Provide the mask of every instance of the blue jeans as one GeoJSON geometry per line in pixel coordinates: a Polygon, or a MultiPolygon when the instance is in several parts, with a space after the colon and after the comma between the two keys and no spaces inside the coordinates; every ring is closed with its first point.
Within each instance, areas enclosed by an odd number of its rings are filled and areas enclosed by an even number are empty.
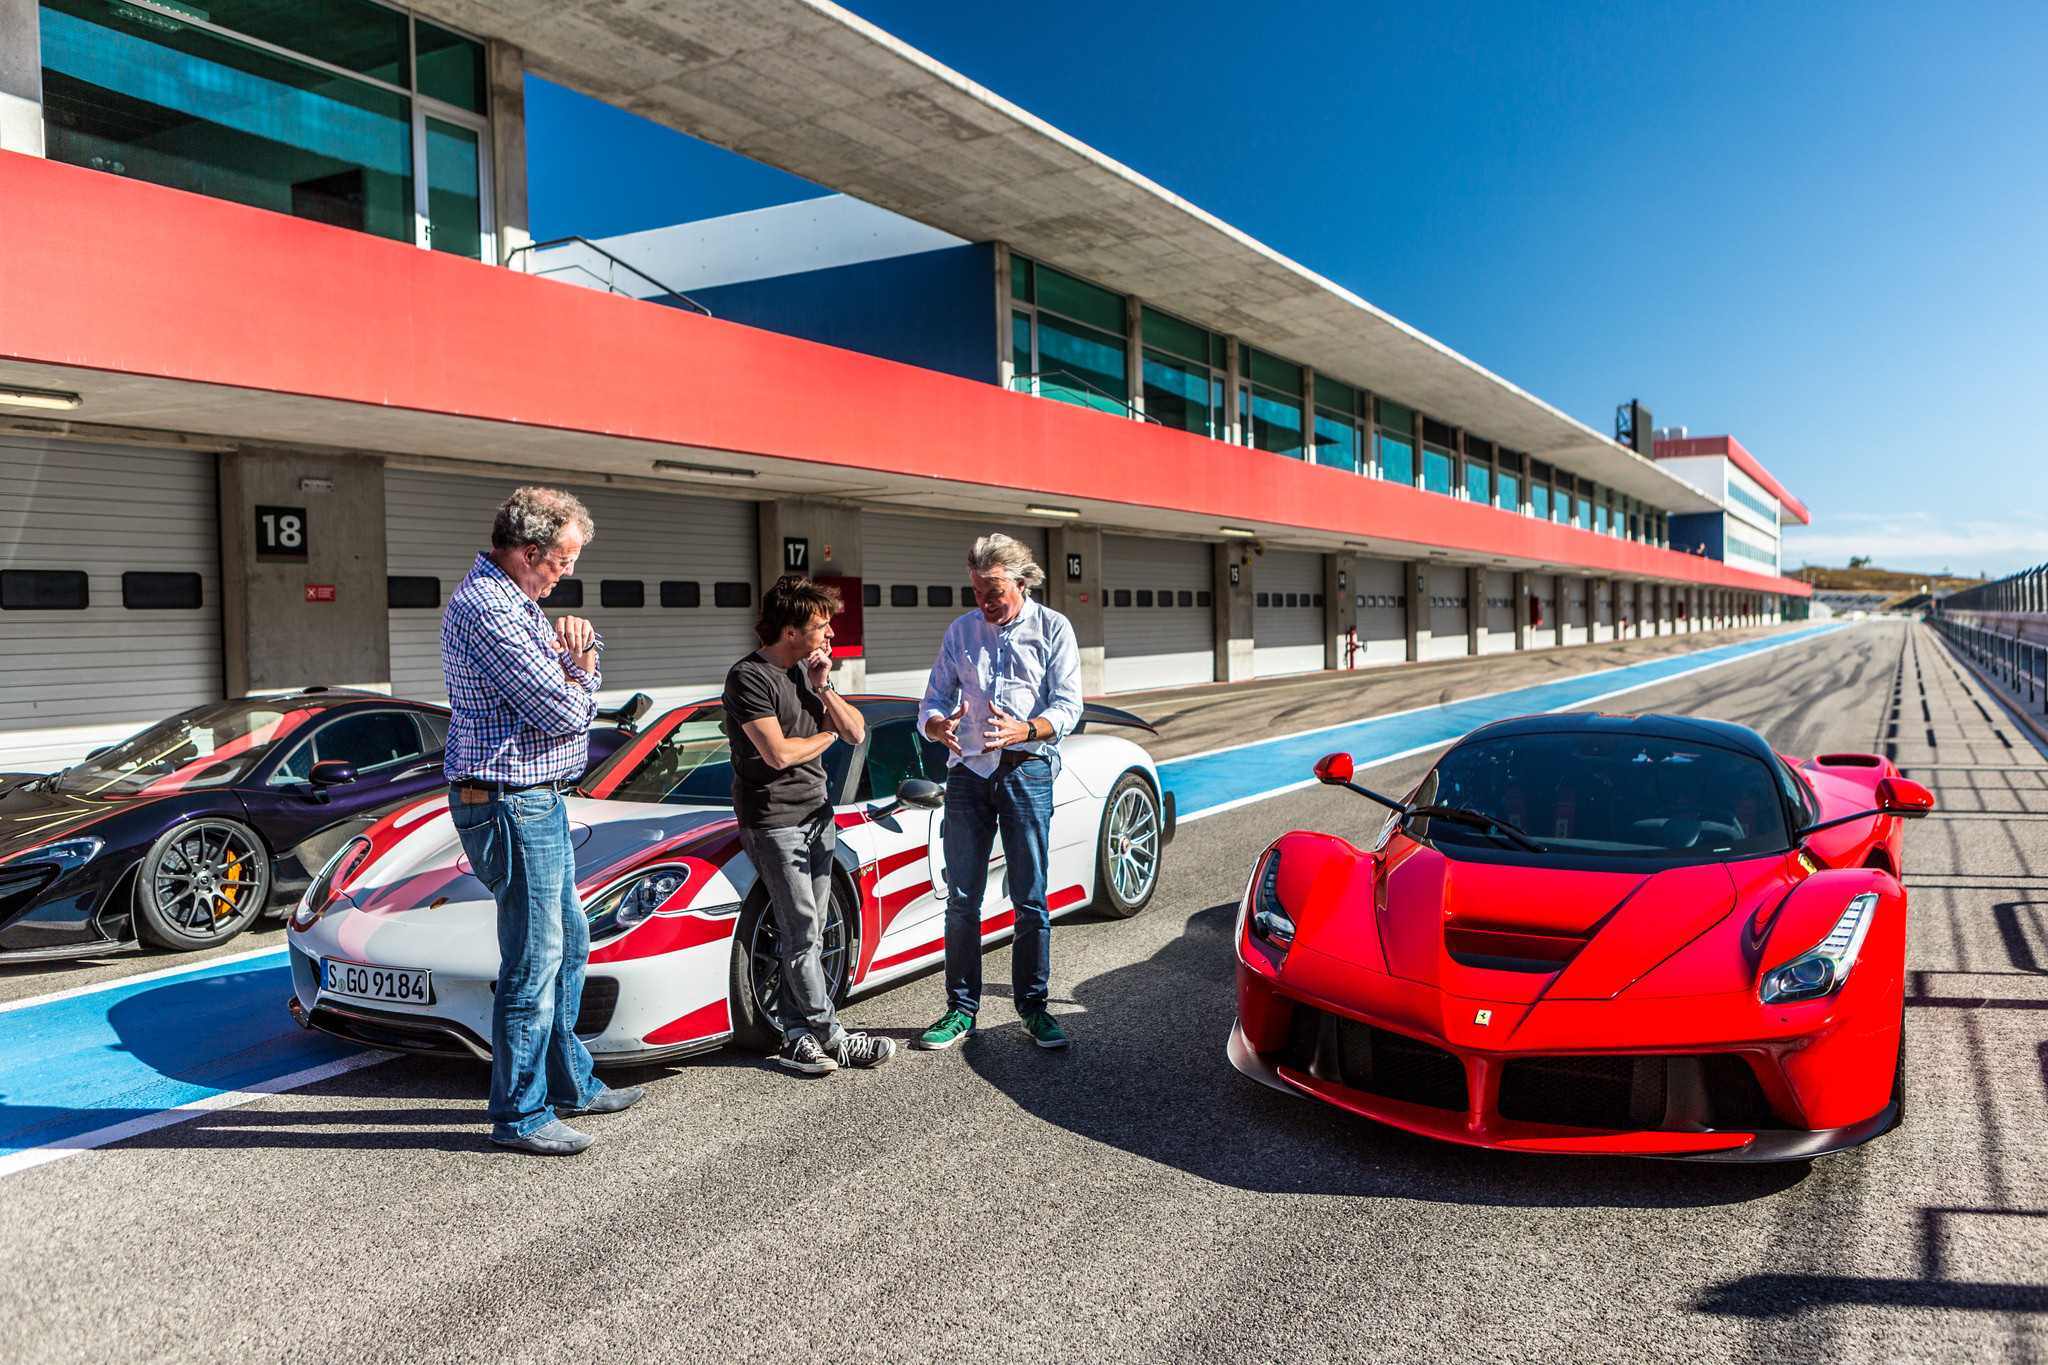
{"type": "Polygon", "coordinates": [[[495,1139],[523,1137],[554,1121],[553,1107],[583,1108],[604,1088],[594,1079],[591,1055],[575,1034],[589,947],[588,922],[578,896],[565,802],[557,791],[542,789],[499,795],[471,805],[450,794],[451,816],[476,875],[496,899],[500,965],[493,1005],[490,1110],[495,1139]]]}
{"type": "Polygon", "coordinates": [[[1050,959],[1050,922],[1046,901],[1050,823],[1053,806],[1053,762],[1040,757],[984,778],[961,764],[950,769],[944,798],[944,848],[949,888],[945,920],[947,1007],[976,1015],[982,987],[981,910],[993,844],[999,833],[1007,861],[1007,886],[1015,914],[1012,973],[1014,1001],[1020,1016],[1043,1010],[1047,1005],[1050,959]]]}

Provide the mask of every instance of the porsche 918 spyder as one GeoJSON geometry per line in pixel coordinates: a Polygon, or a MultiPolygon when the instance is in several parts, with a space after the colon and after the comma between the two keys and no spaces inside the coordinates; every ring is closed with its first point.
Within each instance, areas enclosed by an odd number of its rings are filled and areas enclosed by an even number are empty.
{"type": "MultiPolygon", "coordinates": [[[[721,703],[682,706],[660,717],[567,796],[579,890],[590,921],[591,947],[577,1028],[599,1065],[649,1064],[715,1048],[731,1040],[769,1052],[782,1041],[773,1011],[781,954],[764,892],[740,845],[731,804],[732,774],[721,703]]],[[[442,792],[390,815],[344,848],[313,882],[288,921],[294,1016],[303,1025],[374,1047],[488,1059],[492,993],[499,965],[495,904],[465,857],[442,792]]],[[[942,828],[946,752],[917,733],[915,700],[852,696],[868,727],[860,745],[834,744],[823,755],[839,829],[833,901],[823,935],[823,966],[836,1000],[918,972],[942,960],[947,883],[942,828]]],[[[1108,724],[1151,728],[1127,713],[1092,705],[1060,748],[1065,760],[1054,787],[1047,903],[1055,918],[1089,906],[1118,918],[1136,914],[1151,899],[1174,821],[1173,805],[1143,747],[1099,730],[1108,724]]],[[[982,911],[983,942],[1005,938],[1014,924],[997,850],[982,911]]]]}
{"type": "Polygon", "coordinates": [[[1355,785],[1350,756],[1334,753],[1316,764],[1316,777],[1376,801],[1388,814],[1369,850],[1330,834],[1292,831],[1268,847],[1254,865],[1235,926],[1238,1014],[1227,1049],[1234,1066],[1256,1080],[1417,1134],[1493,1149],[1740,1161],[1799,1160],[1855,1146],[1893,1127],[1902,1115],[1905,892],[1901,884],[1901,821],[1931,811],[1934,797],[1879,755],[1830,753],[1795,764],[1741,725],[1680,717],[1573,714],[1523,718],[1481,728],[1450,748],[1404,801],[1355,785]]]}
{"type": "MultiPolygon", "coordinates": [[[[148,944],[181,951],[213,946],[240,934],[277,899],[296,897],[340,847],[390,809],[443,786],[442,755],[448,723],[447,708],[366,691],[313,687],[297,692],[212,703],[181,712],[56,774],[0,773],[0,961],[76,958],[148,944]]],[[[652,706],[646,694],[636,694],[624,706],[603,713],[591,737],[593,759],[608,755],[634,733],[634,721],[652,706]]]]}

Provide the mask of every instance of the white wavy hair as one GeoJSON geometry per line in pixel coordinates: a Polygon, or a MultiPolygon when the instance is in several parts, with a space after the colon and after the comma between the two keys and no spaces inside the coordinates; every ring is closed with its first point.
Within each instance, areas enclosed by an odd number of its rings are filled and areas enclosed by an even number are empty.
{"type": "Polygon", "coordinates": [[[1002,533],[991,533],[977,539],[967,557],[967,564],[971,571],[986,576],[1005,576],[1024,591],[1045,583],[1045,572],[1036,564],[1028,547],[1022,543],[1002,533]]]}
{"type": "Polygon", "coordinates": [[[497,550],[531,545],[550,550],[558,542],[565,527],[574,524],[586,545],[594,538],[594,523],[580,500],[563,490],[534,486],[524,486],[515,490],[496,511],[491,542],[497,550]]]}

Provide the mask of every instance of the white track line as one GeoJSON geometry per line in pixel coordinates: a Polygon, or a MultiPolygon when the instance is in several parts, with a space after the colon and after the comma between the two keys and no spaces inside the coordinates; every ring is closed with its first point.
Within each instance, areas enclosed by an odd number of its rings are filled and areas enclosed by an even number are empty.
{"type": "Polygon", "coordinates": [[[302,1087],[388,1060],[400,1054],[373,1050],[352,1054],[315,1067],[254,1084],[244,1089],[224,1092],[186,1104],[6,1155],[0,1157],[0,1178],[169,1126],[302,1087]]]}
{"type": "Polygon", "coordinates": [[[119,989],[136,984],[199,973],[220,965],[249,961],[256,958],[286,952],[282,944],[218,958],[205,960],[57,992],[0,1003],[0,1013],[82,996],[119,989]]]}
{"type": "MultiPolygon", "coordinates": [[[[1555,707],[1541,714],[1555,714],[1576,709],[1628,693],[1690,677],[1810,640],[1835,627],[1816,628],[1790,638],[1729,658],[1713,661],[1673,674],[1665,675],[1555,707]]],[[[1527,689],[1516,688],[1393,713],[1325,726],[1244,744],[1236,744],[1166,760],[1170,764],[1248,748],[1263,743],[1292,739],[1436,710],[1470,701],[1484,700],[1527,689]]],[[[1176,816],[1176,827],[1319,784],[1316,779],[1309,778],[1176,816]]],[[[1455,743],[1453,738],[1413,748],[1357,765],[1359,772],[1412,757],[1455,743]]],[[[1601,670],[1580,677],[1594,677],[1603,672],[1620,672],[1636,664],[1610,670],[1601,670]]]]}

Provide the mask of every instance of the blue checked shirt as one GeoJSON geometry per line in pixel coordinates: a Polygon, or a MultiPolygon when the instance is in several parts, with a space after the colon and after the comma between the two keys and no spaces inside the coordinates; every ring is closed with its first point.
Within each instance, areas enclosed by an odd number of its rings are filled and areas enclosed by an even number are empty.
{"type": "Polygon", "coordinates": [[[451,597],[442,621],[441,642],[445,680],[452,713],[443,768],[450,782],[473,779],[521,786],[579,778],[588,763],[588,729],[595,716],[600,675],[566,663],[556,649],[554,632],[542,610],[484,553],[479,553],[473,568],[451,597]]]}

